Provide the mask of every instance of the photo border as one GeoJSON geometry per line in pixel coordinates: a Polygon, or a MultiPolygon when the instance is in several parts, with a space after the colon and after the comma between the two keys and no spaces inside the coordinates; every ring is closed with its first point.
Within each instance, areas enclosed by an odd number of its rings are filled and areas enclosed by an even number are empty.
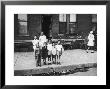
{"type": "MultiPolygon", "coordinates": [[[[2,32],[1,37],[1,87],[4,88],[21,88],[25,89],[24,88],[28,89],[33,88],[48,88],[46,89],[54,88],[54,86],[42,86],[42,87],[38,85],[16,85],[18,86],[12,85],[5,85],[5,6],[8,5],[106,5],[106,28],[107,26],[106,31],[106,71],[107,77],[108,77],[109,74],[110,76],[110,73],[108,71],[109,60],[108,59],[110,58],[107,58],[109,55],[109,40],[107,40],[107,39],[109,36],[110,30],[109,32],[110,27],[109,22],[110,24],[110,1],[101,0],[95,1],[94,0],[90,1],[85,1],[83,0],[79,1],[76,0],[72,1],[1,1],[1,34],[2,32]]],[[[106,84],[108,85],[109,80],[106,80],[106,84]]],[[[58,88],[60,88],[59,85],[58,88]]],[[[107,78],[105,78],[107,79],[109,79],[107,78]]]]}

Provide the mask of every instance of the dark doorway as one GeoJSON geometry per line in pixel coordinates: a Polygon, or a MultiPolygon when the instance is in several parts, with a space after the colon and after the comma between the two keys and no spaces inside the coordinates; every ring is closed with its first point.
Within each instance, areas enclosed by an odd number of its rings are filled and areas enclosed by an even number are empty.
{"type": "Polygon", "coordinates": [[[42,30],[48,39],[49,37],[49,33],[51,29],[51,22],[52,16],[50,15],[42,15],[42,30]]]}

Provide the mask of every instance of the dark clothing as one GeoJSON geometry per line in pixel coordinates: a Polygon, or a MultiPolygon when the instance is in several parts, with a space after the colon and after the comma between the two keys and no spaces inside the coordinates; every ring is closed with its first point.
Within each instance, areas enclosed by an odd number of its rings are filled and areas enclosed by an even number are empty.
{"type": "Polygon", "coordinates": [[[45,46],[43,47],[42,48],[42,56],[44,64],[46,64],[47,53],[48,51],[47,52],[47,47],[45,46]]]}
{"type": "Polygon", "coordinates": [[[52,55],[52,59],[53,63],[56,63],[56,55],[52,55]]]}
{"type": "Polygon", "coordinates": [[[35,52],[35,54],[36,66],[41,66],[41,50],[38,48],[35,52]]]}
{"type": "Polygon", "coordinates": [[[42,57],[45,58],[47,57],[47,51],[48,53],[47,47],[42,47],[42,57]]]}

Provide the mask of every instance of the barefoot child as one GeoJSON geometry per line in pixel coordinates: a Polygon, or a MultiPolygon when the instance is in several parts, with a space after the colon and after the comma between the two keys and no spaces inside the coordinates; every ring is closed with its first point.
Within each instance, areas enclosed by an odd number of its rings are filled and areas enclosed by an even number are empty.
{"type": "Polygon", "coordinates": [[[34,56],[35,54],[36,48],[38,47],[39,41],[37,38],[37,36],[34,36],[34,40],[32,40],[33,47],[34,51],[34,56]]]}
{"type": "Polygon", "coordinates": [[[57,56],[57,64],[60,64],[60,58],[64,49],[63,50],[63,46],[61,44],[59,40],[57,46],[56,44],[57,56]]]}
{"type": "Polygon", "coordinates": [[[45,42],[43,47],[42,48],[42,56],[44,65],[46,65],[46,60],[48,52],[47,49],[46,42],[45,42]]]}
{"type": "Polygon", "coordinates": [[[47,45],[48,55],[48,61],[50,65],[51,62],[52,50],[52,44],[50,39],[47,45]]]}
{"type": "Polygon", "coordinates": [[[52,59],[53,63],[57,64],[56,63],[56,54],[57,52],[56,47],[54,42],[52,45],[52,59]]]}

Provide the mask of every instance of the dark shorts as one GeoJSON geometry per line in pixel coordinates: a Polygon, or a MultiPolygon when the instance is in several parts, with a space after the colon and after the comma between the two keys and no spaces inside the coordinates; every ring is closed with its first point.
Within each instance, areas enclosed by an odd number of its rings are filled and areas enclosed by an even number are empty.
{"type": "Polygon", "coordinates": [[[57,55],[61,55],[63,53],[61,51],[57,51],[57,55]]]}
{"type": "Polygon", "coordinates": [[[52,58],[56,58],[56,55],[52,55],[52,58]]]}

